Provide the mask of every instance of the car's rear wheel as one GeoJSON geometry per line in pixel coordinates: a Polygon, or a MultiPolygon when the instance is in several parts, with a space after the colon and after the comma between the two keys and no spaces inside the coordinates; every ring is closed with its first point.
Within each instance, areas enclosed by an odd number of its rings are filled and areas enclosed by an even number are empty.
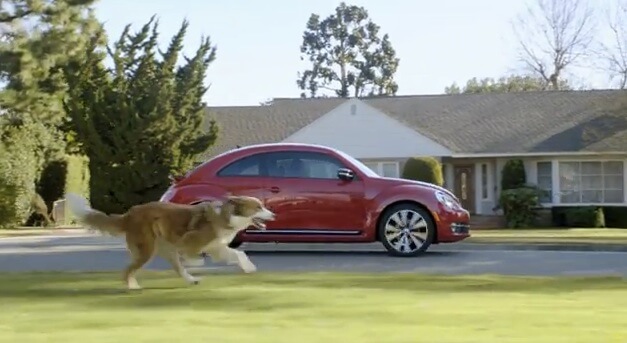
{"type": "Polygon", "coordinates": [[[427,250],[434,240],[436,227],[428,211],[421,207],[411,203],[403,203],[394,206],[386,210],[383,214],[379,223],[378,230],[379,239],[390,255],[401,257],[410,257],[417,256],[423,253],[427,250]]]}

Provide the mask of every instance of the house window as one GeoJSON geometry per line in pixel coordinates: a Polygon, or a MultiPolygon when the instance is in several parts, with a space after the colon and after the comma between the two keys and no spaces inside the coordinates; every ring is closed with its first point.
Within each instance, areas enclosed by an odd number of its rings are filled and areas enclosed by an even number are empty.
{"type": "Polygon", "coordinates": [[[539,162],[536,164],[537,168],[537,186],[543,191],[540,197],[540,203],[552,203],[553,194],[552,183],[552,162],[539,162]]]}
{"type": "Polygon", "coordinates": [[[399,167],[398,163],[394,162],[383,162],[385,163],[381,163],[381,172],[382,176],[387,177],[398,178],[399,176],[399,167]]]}
{"type": "Polygon", "coordinates": [[[620,203],[624,202],[623,165],[623,161],[609,161],[603,162],[592,161],[588,162],[559,162],[560,188],[560,197],[561,203],[620,203]]]}
{"type": "Polygon", "coordinates": [[[364,162],[364,164],[377,174],[381,176],[386,177],[396,178],[400,177],[399,165],[398,162],[364,162]]]}

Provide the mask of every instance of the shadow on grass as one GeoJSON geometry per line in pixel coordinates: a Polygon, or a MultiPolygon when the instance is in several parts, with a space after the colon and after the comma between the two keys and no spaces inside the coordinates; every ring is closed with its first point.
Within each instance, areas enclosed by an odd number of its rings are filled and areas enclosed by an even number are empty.
{"type": "Polygon", "coordinates": [[[627,284],[623,277],[570,277],[566,278],[426,275],[390,273],[367,274],[349,273],[261,273],[254,275],[228,274],[213,274],[205,275],[199,286],[190,286],[166,272],[146,272],[139,280],[146,289],[139,291],[126,291],[117,274],[107,273],[52,273],[7,274],[0,275],[0,302],[25,302],[66,301],[76,305],[92,307],[119,308],[139,307],[144,308],[176,308],[223,309],[235,312],[244,311],[269,311],[288,308],[305,308],[313,305],[310,296],[333,297],[333,290],[365,290],[374,296],[376,291],[391,292],[414,292],[418,295],[429,293],[435,295],[461,293],[498,293],[511,292],[533,294],[554,294],[579,291],[606,290],[623,290],[627,284]]]}
{"type": "Polygon", "coordinates": [[[88,308],[123,308],[175,308],[214,310],[227,310],[231,312],[268,311],[290,308],[305,308],[307,304],[293,298],[283,299],[270,289],[266,290],[249,289],[257,284],[254,278],[229,274],[214,276],[216,280],[209,276],[202,280],[200,285],[188,285],[181,279],[166,272],[144,272],[138,278],[144,289],[131,291],[126,290],[117,273],[39,273],[13,273],[0,274],[0,303],[9,304],[28,304],[36,306],[48,302],[60,302],[88,308]],[[236,286],[240,289],[233,290],[236,286]]]}

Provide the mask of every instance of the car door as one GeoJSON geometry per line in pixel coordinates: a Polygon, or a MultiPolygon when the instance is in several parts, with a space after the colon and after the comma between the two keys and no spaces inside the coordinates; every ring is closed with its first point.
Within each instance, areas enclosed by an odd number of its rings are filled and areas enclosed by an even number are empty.
{"type": "Polygon", "coordinates": [[[364,185],[362,180],[357,179],[350,181],[340,180],[337,175],[338,169],[344,167],[343,163],[332,155],[317,152],[299,151],[271,152],[265,157],[268,168],[268,180],[269,192],[266,197],[266,205],[277,214],[277,220],[268,225],[269,229],[280,230],[286,234],[323,235],[352,235],[359,234],[363,229],[366,216],[364,204],[364,185]]]}

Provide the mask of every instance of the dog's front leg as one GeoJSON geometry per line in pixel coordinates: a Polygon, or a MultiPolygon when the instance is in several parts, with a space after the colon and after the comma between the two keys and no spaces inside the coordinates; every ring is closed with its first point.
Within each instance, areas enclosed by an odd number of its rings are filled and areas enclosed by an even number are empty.
{"type": "Polygon", "coordinates": [[[234,249],[229,248],[237,257],[239,267],[246,273],[251,273],[256,271],[257,269],[256,267],[248,257],[246,253],[242,251],[234,249]]]}
{"type": "Polygon", "coordinates": [[[227,247],[218,247],[220,248],[209,249],[208,252],[214,262],[224,262],[228,264],[236,264],[246,273],[251,273],[256,271],[256,266],[254,265],[243,251],[241,251],[227,247]]]}

